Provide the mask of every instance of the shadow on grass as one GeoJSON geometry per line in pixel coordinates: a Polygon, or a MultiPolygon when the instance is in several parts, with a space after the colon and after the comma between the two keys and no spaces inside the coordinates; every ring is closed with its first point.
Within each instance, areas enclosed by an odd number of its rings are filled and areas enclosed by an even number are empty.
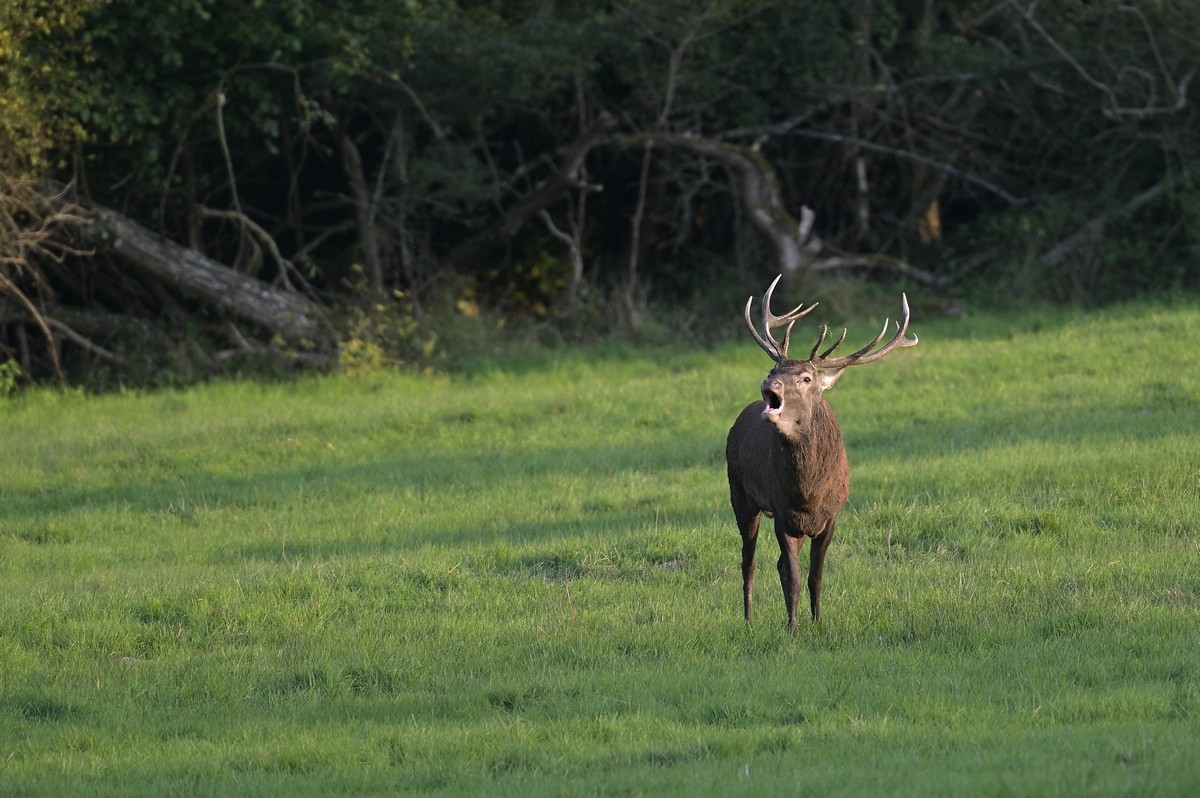
{"type": "Polygon", "coordinates": [[[1035,412],[1019,407],[994,406],[973,418],[948,421],[935,418],[907,418],[902,429],[877,429],[867,432],[844,428],[847,449],[853,460],[855,451],[863,458],[904,456],[919,463],[922,458],[1042,441],[1065,445],[1136,438],[1142,441],[1149,441],[1193,428],[1196,405],[1189,394],[1181,389],[1150,390],[1143,398],[1122,403],[1105,403],[1101,400],[1086,406],[1068,403],[1040,408],[1035,412]],[[1183,416],[1178,413],[1185,408],[1192,411],[1183,416]]]}
{"type": "MultiPolygon", "coordinates": [[[[147,516],[202,524],[207,513],[220,510],[255,509],[267,514],[305,503],[315,507],[314,525],[328,524],[330,515],[349,502],[432,502],[428,528],[414,522],[409,512],[402,534],[381,537],[378,523],[361,539],[362,548],[414,548],[506,539],[521,542],[654,525],[658,509],[653,498],[614,496],[599,487],[603,483],[639,482],[638,494],[653,493],[653,474],[712,466],[717,457],[700,446],[651,453],[636,447],[593,448],[582,451],[563,446],[528,452],[399,453],[392,458],[355,464],[295,465],[241,476],[214,475],[198,469],[150,481],[101,488],[3,490],[0,532],[34,545],[69,545],[81,537],[73,521],[83,513],[126,517],[126,523],[145,524],[147,516]],[[536,517],[511,499],[487,524],[456,523],[454,513],[445,508],[472,496],[497,496],[502,501],[506,483],[545,483],[547,494],[559,491],[564,480],[576,485],[573,504],[551,498],[539,503],[536,517]],[[598,485],[595,497],[578,496],[579,483],[598,485]]],[[[286,547],[273,540],[235,550],[230,558],[280,560],[346,551],[350,545],[344,535],[334,542],[288,541],[286,547]]],[[[710,509],[673,513],[669,523],[700,525],[711,517],[710,509]]]]}
{"type": "Polygon", "coordinates": [[[81,709],[73,705],[45,695],[27,695],[10,696],[0,700],[0,714],[9,717],[15,717],[25,721],[49,723],[72,720],[82,715],[81,709]]]}
{"type": "MultiPolygon", "coordinates": [[[[714,496],[725,502],[723,440],[697,434],[657,450],[634,446],[576,448],[568,446],[452,452],[399,452],[387,459],[351,464],[301,464],[238,476],[182,471],[148,482],[93,488],[0,489],[0,533],[37,545],[70,545],[75,539],[71,519],[82,512],[174,515],[185,520],[211,510],[255,508],[266,513],[317,497],[334,507],[379,496],[436,504],[428,527],[407,520],[402,534],[383,536],[378,530],[328,543],[298,540],[285,548],[271,541],[231,551],[229,557],[275,560],[325,554],[355,546],[377,550],[469,545],[478,541],[524,543],[650,527],[658,521],[654,475],[699,468],[713,471],[711,492],[697,497],[692,509],[681,509],[678,497],[672,500],[672,526],[703,528],[712,525],[714,496]],[[443,505],[476,496],[504,498],[507,483],[527,492],[540,482],[548,495],[534,507],[509,504],[488,523],[456,522],[443,505]],[[573,485],[595,485],[595,497],[576,497],[573,504],[555,499],[565,479],[573,485]],[[638,477],[637,498],[615,497],[603,486],[629,481],[638,477]]],[[[911,478],[902,489],[916,496],[931,489],[921,467],[942,456],[1011,446],[1031,441],[1051,441],[1060,446],[1135,435],[1144,443],[1178,432],[1194,412],[1179,413],[1193,398],[1167,388],[1122,405],[1057,406],[1045,408],[1033,419],[1016,409],[997,404],[978,416],[951,420],[909,419],[905,429],[859,432],[849,420],[845,438],[855,469],[876,461],[906,460],[912,463],[911,478]]],[[[532,563],[527,567],[555,571],[561,566],[532,563]]],[[[483,419],[463,423],[488,423],[483,419]]]]}

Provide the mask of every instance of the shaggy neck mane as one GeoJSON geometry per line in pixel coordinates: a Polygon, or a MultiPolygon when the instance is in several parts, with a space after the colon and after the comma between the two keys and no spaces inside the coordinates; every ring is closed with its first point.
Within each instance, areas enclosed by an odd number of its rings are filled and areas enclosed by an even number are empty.
{"type": "Polygon", "coordinates": [[[792,434],[784,436],[797,445],[806,445],[813,438],[814,433],[819,434],[828,424],[828,420],[832,415],[832,409],[825,399],[821,397],[809,406],[808,413],[795,419],[793,424],[789,425],[792,434]]]}

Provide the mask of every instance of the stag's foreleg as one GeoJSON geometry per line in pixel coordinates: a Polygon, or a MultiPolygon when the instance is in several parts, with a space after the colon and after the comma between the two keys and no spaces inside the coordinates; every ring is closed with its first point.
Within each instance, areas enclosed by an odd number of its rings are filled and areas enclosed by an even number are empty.
{"type": "Polygon", "coordinates": [[[819,621],[820,607],[820,596],[822,585],[824,560],[826,551],[834,536],[835,520],[831,519],[820,534],[814,537],[810,545],[810,561],[808,577],[808,586],[812,618],[814,622],[819,621]]]}
{"type": "Polygon", "coordinates": [[[800,585],[798,562],[798,551],[802,538],[788,534],[780,528],[781,524],[777,517],[776,524],[776,534],[781,552],[777,566],[788,615],[788,626],[789,632],[795,633],[798,617],[798,601],[800,585]]]}

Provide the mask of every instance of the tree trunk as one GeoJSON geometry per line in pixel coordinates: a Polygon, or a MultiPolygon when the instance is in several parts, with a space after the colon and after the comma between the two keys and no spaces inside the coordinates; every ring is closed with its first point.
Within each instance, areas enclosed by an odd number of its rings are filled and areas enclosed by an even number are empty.
{"type": "Polygon", "coordinates": [[[83,237],[91,245],[111,252],[147,276],[196,300],[223,310],[240,319],[257,325],[293,344],[319,344],[327,338],[328,330],[320,307],[302,295],[284,290],[234,270],[195,251],[179,245],[150,231],[133,220],[111,209],[98,206],[90,213],[90,222],[83,227],[83,237]]]}
{"type": "Polygon", "coordinates": [[[342,132],[341,139],[343,169],[349,185],[355,208],[355,219],[359,234],[360,253],[363,259],[372,299],[376,301],[383,296],[384,270],[382,251],[374,222],[374,201],[368,189],[360,152],[348,133],[342,132]]]}
{"type": "Polygon", "coordinates": [[[775,170],[762,154],[756,149],[689,135],[658,133],[650,135],[656,143],[718,161],[735,175],[740,188],[741,198],[753,225],[766,237],[774,252],[777,268],[788,282],[800,281],[809,271],[816,255],[812,243],[808,241],[809,225],[798,220],[786,209],[775,170]]]}

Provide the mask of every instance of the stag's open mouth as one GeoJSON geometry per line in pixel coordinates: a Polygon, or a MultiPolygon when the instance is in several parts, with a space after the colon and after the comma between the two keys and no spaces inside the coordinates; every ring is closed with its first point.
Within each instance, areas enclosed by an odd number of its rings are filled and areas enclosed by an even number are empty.
{"type": "Polygon", "coordinates": [[[782,412],[783,403],[783,399],[782,395],[771,389],[763,389],[762,396],[766,406],[762,413],[762,418],[767,419],[779,416],[782,412]]]}

